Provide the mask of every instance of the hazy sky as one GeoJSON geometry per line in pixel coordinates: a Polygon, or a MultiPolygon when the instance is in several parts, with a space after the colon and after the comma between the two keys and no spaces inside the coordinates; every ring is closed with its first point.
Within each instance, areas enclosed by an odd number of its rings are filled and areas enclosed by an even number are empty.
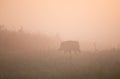
{"type": "Polygon", "coordinates": [[[120,0],[0,0],[0,24],[5,24],[9,26],[9,27],[13,27],[23,25],[24,29],[28,31],[40,32],[44,32],[48,34],[52,34],[59,33],[64,40],[73,39],[77,40],[93,42],[94,41],[99,43],[108,44],[115,44],[120,43],[120,0]]]}

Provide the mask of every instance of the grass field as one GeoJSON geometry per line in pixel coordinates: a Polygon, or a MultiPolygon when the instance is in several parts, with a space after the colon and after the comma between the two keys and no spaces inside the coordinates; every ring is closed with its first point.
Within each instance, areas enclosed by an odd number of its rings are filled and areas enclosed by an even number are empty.
{"type": "Polygon", "coordinates": [[[118,50],[113,50],[115,51],[109,50],[111,51],[88,52],[75,53],[73,52],[72,54],[60,52],[58,51],[40,52],[6,52],[2,53],[1,51],[0,60],[0,79],[120,79],[120,51],[118,50]]]}

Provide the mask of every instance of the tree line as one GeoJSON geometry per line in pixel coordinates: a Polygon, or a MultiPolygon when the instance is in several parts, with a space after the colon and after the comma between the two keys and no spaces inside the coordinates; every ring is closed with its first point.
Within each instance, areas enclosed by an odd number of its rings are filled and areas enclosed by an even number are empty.
{"type": "Polygon", "coordinates": [[[0,52],[5,52],[9,51],[7,52],[20,51],[46,51],[50,50],[55,49],[60,41],[59,38],[55,37],[51,37],[47,35],[43,34],[31,34],[24,31],[23,27],[22,27],[16,31],[12,31],[7,29],[4,25],[0,25],[0,52]]]}

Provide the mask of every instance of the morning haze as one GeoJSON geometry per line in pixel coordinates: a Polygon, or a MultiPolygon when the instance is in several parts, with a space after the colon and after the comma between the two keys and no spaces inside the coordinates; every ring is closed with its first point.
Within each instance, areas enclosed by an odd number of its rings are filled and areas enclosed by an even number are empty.
{"type": "Polygon", "coordinates": [[[1,16],[0,22],[1,24],[5,24],[9,26],[16,26],[23,25],[23,27],[27,30],[37,32],[44,32],[50,34],[55,34],[56,32],[59,33],[64,40],[72,39],[89,41],[104,42],[104,45],[106,41],[110,43],[118,43],[120,39],[119,31],[120,29],[120,5],[119,6],[120,1],[116,0],[104,0],[98,1],[94,0],[90,1],[86,0],[56,0],[58,1],[54,0],[22,0],[18,1],[14,0],[0,0],[1,4],[0,13],[0,18],[1,16]]]}
{"type": "Polygon", "coordinates": [[[0,58],[2,65],[0,68],[0,79],[4,79],[8,78],[15,79],[27,79],[25,78],[32,79],[76,79],[76,78],[81,79],[118,79],[120,71],[120,67],[119,63],[120,59],[119,55],[120,49],[120,0],[0,0],[0,50],[2,61],[0,58]],[[76,48],[79,52],[76,56],[76,48]],[[70,52],[68,51],[72,51],[72,55],[70,52]],[[6,65],[10,63],[10,66],[6,65]]]}

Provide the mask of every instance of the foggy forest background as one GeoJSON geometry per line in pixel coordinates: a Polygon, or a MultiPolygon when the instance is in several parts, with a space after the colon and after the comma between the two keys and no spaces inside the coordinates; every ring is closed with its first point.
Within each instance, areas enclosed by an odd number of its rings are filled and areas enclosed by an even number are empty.
{"type": "Polygon", "coordinates": [[[120,51],[119,47],[114,47],[109,49],[103,50],[97,51],[99,50],[91,51],[81,51],[83,52],[76,54],[77,53],[68,54],[70,53],[65,53],[58,51],[59,46],[62,40],[62,39],[57,36],[52,37],[44,34],[43,33],[39,34],[34,34],[28,33],[23,30],[25,29],[21,27],[17,30],[11,31],[13,30],[8,30],[4,25],[0,25],[0,79],[119,79],[120,77],[120,51]]]}
{"type": "Polygon", "coordinates": [[[0,79],[120,79],[120,0],[0,0],[0,79]],[[74,52],[70,53],[58,50],[62,42],[67,41],[71,41],[69,40],[79,41],[80,47],[81,52],[79,53],[74,52]]]}

